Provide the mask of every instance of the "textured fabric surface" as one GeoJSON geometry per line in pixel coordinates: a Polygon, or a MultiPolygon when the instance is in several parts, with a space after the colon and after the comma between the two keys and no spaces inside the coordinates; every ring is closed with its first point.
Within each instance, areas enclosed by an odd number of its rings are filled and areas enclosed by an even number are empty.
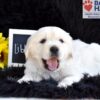
{"type": "Polygon", "coordinates": [[[52,79],[48,80],[44,80],[40,82],[37,83],[33,82],[28,83],[30,84],[26,83],[22,83],[22,84],[17,83],[17,80],[23,76],[23,73],[25,68],[24,67],[20,68],[22,67],[15,68],[11,67],[12,68],[3,69],[5,70],[0,70],[0,97],[29,97],[46,98],[61,98],[59,99],[68,98],[75,98],[73,99],[78,98],[100,98],[100,77],[99,75],[94,77],[87,77],[87,75],[85,75],[83,79],[78,83],[75,83],[71,86],[66,89],[62,88],[58,88],[57,86],[57,82],[56,82],[53,80],[52,79]]]}
{"type": "Polygon", "coordinates": [[[79,38],[84,41],[89,43],[91,42],[95,42],[100,43],[100,19],[82,19],[82,0],[7,0],[0,0],[0,31],[4,32],[6,37],[7,35],[9,27],[10,28],[31,29],[39,29],[40,27],[47,26],[51,26],[51,25],[60,27],[69,32],[70,32],[73,38],[79,38]]]}

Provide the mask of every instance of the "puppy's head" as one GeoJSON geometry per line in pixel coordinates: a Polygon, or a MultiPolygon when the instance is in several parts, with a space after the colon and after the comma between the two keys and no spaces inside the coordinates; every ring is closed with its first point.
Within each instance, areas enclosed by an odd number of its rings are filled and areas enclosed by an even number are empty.
{"type": "Polygon", "coordinates": [[[27,60],[32,60],[40,64],[40,66],[51,71],[53,71],[59,68],[60,67],[60,63],[64,61],[69,62],[69,61],[72,57],[72,39],[69,35],[68,33],[61,29],[57,27],[46,27],[39,29],[35,34],[28,39],[25,50],[25,55],[27,60]]]}

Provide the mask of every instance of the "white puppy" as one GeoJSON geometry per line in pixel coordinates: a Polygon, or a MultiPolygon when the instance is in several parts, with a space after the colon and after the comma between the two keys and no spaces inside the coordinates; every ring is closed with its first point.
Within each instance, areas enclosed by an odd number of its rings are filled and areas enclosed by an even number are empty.
{"type": "Polygon", "coordinates": [[[84,73],[86,73],[92,76],[96,75],[100,73],[100,47],[98,44],[94,43],[91,44],[87,44],[79,40],[72,40],[71,36],[66,32],[63,30],[57,27],[46,27],[39,29],[37,32],[28,39],[25,50],[26,61],[25,66],[26,67],[24,75],[18,82],[20,83],[24,81],[26,82],[31,81],[33,81],[38,82],[44,79],[47,79],[52,78],[57,81],[58,81],[58,86],[61,87],[66,87],[73,84],[75,82],[79,82],[81,78],[82,78],[84,73]]]}

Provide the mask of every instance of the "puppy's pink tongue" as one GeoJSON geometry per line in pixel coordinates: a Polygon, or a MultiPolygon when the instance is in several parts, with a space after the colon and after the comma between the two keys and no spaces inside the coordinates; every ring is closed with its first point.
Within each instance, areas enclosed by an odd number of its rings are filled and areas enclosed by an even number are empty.
{"type": "Polygon", "coordinates": [[[57,58],[52,58],[48,60],[47,61],[48,69],[52,71],[56,70],[58,66],[58,63],[57,58]]]}

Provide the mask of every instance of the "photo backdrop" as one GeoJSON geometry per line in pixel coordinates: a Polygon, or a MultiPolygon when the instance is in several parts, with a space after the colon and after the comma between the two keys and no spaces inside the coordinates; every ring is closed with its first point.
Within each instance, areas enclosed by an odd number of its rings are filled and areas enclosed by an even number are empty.
{"type": "Polygon", "coordinates": [[[88,43],[95,42],[100,43],[100,19],[83,19],[82,16],[82,0],[0,0],[0,31],[4,33],[5,36],[8,36],[8,32],[9,28],[26,29],[32,29],[36,30],[44,26],[56,26],[60,27],[69,32],[74,39],[78,38],[88,43]]]}

